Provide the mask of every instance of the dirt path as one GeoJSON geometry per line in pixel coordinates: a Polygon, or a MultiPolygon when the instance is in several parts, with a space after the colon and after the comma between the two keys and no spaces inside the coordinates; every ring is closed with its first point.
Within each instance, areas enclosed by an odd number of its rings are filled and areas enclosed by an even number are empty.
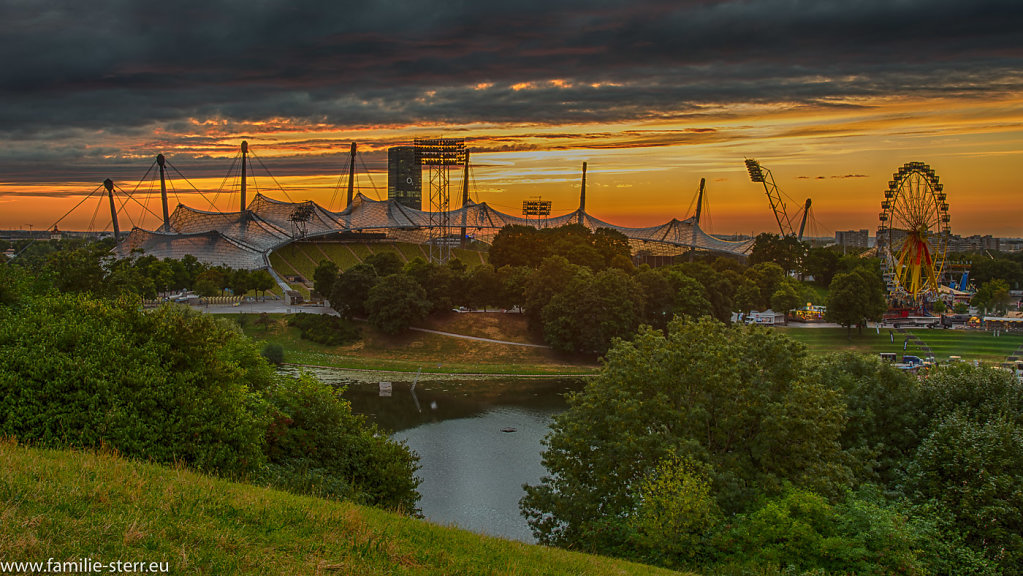
{"type": "Polygon", "coordinates": [[[550,346],[535,344],[506,341],[480,337],[471,336],[422,328],[411,327],[410,330],[446,336],[484,342],[493,343],[516,346],[550,349],[550,346]]]}

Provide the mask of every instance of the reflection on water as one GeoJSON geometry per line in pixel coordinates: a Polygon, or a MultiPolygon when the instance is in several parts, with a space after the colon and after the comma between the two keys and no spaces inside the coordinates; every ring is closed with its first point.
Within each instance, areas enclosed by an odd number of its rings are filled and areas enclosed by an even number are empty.
{"type": "Polygon", "coordinates": [[[529,542],[534,542],[525,520],[519,513],[518,502],[523,495],[522,484],[537,483],[544,472],[541,462],[541,441],[555,412],[511,407],[497,407],[472,417],[431,423],[399,432],[393,437],[404,441],[420,455],[421,499],[420,506],[425,517],[434,523],[456,525],[467,530],[529,542]]]}
{"type": "Polygon", "coordinates": [[[398,440],[405,441],[420,457],[420,506],[425,517],[435,523],[456,525],[467,530],[529,542],[534,542],[525,520],[519,513],[518,502],[523,495],[522,484],[536,484],[544,472],[540,458],[541,444],[553,416],[567,408],[564,393],[582,388],[583,381],[576,379],[440,380],[413,382],[393,382],[389,396],[381,396],[379,383],[354,382],[335,372],[317,370],[316,375],[323,381],[348,386],[343,396],[351,402],[353,411],[366,415],[398,440]]]}

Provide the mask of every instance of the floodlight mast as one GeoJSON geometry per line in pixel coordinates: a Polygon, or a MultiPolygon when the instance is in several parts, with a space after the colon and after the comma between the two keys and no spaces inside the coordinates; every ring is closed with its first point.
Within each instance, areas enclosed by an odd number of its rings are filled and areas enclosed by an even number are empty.
{"type": "Polygon", "coordinates": [[[745,163],[752,182],[757,183],[762,183],[769,200],[782,236],[796,236],[795,232],[787,215],[785,206],[780,192],[775,183],[770,170],[762,166],[757,160],[746,158],[745,163]]]}
{"type": "Polygon", "coordinates": [[[460,244],[461,248],[466,248],[467,244],[467,211],[465,209],[469,202],[469,182],[470,176],[469,172],[470,168],[469,151],[466,149],[462,187],[462,225],[460,231],[460,244]]]}
{"type": "Polygon", "coordinates": [[[449,243],[450,215],[450,167],[464,165],[467,161],[464,139],[414,139],[420,166],[430,166],[429,244],[430,248],[430,261],[442,264],[449,260],[451,252],[449,243]]]}

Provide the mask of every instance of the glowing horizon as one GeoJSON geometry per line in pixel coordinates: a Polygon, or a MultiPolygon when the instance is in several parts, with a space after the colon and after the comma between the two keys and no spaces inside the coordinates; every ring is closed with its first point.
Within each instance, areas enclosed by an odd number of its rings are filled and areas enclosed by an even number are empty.
{"type": "MultiPolygon", "coordinates": [[[[157,152],[162,152],[191,180],[189,185],[172,173],[179,197],[192,208],[210,209],[210,203],[190,189],[192,184],[213,197],[226,182],[216,209],[237,210],[237,200],[224,176],[241,140],[245,139],[288,194],[267,194],[282,200],[313,200],[327,208],[344,171],[349,142],[358,141],[360,158],[356,173],[360,191],[372,198],[386,198],[386,147],[408,143],[416,136],[464,137],[471,151],[474,199],[516,215],[523,199],[540,195],[553,202],[555,214],[576,209],[583,161],[587,162],[587,212],[621,226],[648,226],[690,216],[699,180],[706,177],[710,210],[706,227],[715,234],[776,232],[776,225],[761,186],[749,181],[742,159],[754,156],[772,171],[793,218],[807,196],[813,200],[814,226],[806,235],[831,236],[835,230],[876,229],[881,195],[892,173],[908,161],[928,162],[944,183],[951,208],[953,233],[1022,236],[1023,199],[1012,176],[1023,155],[1023,96],[988,98],[881,98],[848,100],[815,107],[785,104],[710,106],[680,118],[593,124],[466,124],[373,126],[353,129],[280,118],[241,123],[218,119],[190,120],[186,129],[173,133],[169,126],[156,126],[147,134],[122,138],[112,143],[116,152],[87,165],[95,183],[79,178],[0,183],[0,228],[48,227],[82,197],[100,186],[103,160],[109,161],[120,189],[154,190],[153,174],[145,183],[130,179],[133,168],[140,178],[157,152]],[[196,166],[197,177],[189,176],[190,164],[196,166]]],[[[82,207],[88,214],[71,214],[60,227],[79,230],[95,218],[109,227],[108,209],[82,207]]],[[[255,162],[256,181],[249,194],[275,185],[255,162]]],[[[452,187],[460,186],[461,170],[452,170],[452,187]]],[[[148,223],[136,215],[129,219],[155,228],[151,214],[148,223]]],[[[159,199],[149,206],[159,215],[159,199]]]]}

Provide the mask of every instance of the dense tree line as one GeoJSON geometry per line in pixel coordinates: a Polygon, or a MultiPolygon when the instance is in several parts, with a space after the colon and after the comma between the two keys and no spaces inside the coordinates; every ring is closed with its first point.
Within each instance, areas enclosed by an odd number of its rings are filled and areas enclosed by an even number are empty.
{"type": "Polygon", "coordinates": [[[138,295],[122,293],[115,298],[98,298],[108,290],[60,291],[23,268],[0,263],[0,431],[0,435],[33,445],[65,448],[111,448],[126,456],[168,464],[183,463],[203,471],[309,494],[344,499],[413,513],[417,499],[416,458],[404,445],[394,443],[352,410],[333,388],[308,377],[295,378],[278,374],[235,324],[175,306],[143,311],[138,295]]]}
{"type": "Polygon", "coordinates": [[[523,310],[532,330],[558,351],[604,354],[615,337],[630,337],[641,324],[663,329],[675,315],[694,317],[710,315],[727,324],[735,311],[775,309],[784,312],[816,299],[814,291],[788,274],[783,267],[773,262],[760,262],[749,266],[725,257],[705,257],[700,260],[656,268],[633,265],[627,238],[615,231],[602,229],[593,232],[577,224],[542,230],[520,226],[507,226],[495,237],[488,264],[470,268],[456,259],[443,266],[417,259],[403,265],[395,254],[386,252],[370,255],[364,262],[341,272],[333,262],[323,260],[314,273],[318,293],[329,294],[329,302],[344,317],[367,317],[370,323],[389,334],[399,332],[429,314],[460,307],[485,310],[490,308],[523,310]]]}
{"type": "Polygon", "coordinates": [[[1023,550],[1023,386],[1010,373],[964,365],[944,366],[921,378],[862,355],[808,356],[803,346],[774,331],[753,327],[730,327],[706,318],[671,322],[666,333],[646,328],[632,341],[620,341],[608,352],[603,374],[570,400],[571,409],[555,418],[542,460],[550,475],[528,489],[521,506],[537,538],[544,543],[714,574],[1021,574],[1023,550]]]}
{"type": "Polygon", "coordinates": [[[114,297],[124,294],[136,294],[145,299],[155,299],[162,295],[189,289],[202,297],[224,295],[228,289],[237,296],[252,291],[264,294],[277,285],[268,271],[235,269],[225,266],[211,266],[197,260],[194,256],[186,255],[179,260],[168,258],[162,260],[150,255],[139,254],[132,258],[116,259],[111,252],[113,245],[112,240],[88,242],[76,239],[47,242],[36,242],[24,248],[24,252],[8,264],[30,271],[39,281],[60,292],[88,293],[102,297],[114,297]]]}

